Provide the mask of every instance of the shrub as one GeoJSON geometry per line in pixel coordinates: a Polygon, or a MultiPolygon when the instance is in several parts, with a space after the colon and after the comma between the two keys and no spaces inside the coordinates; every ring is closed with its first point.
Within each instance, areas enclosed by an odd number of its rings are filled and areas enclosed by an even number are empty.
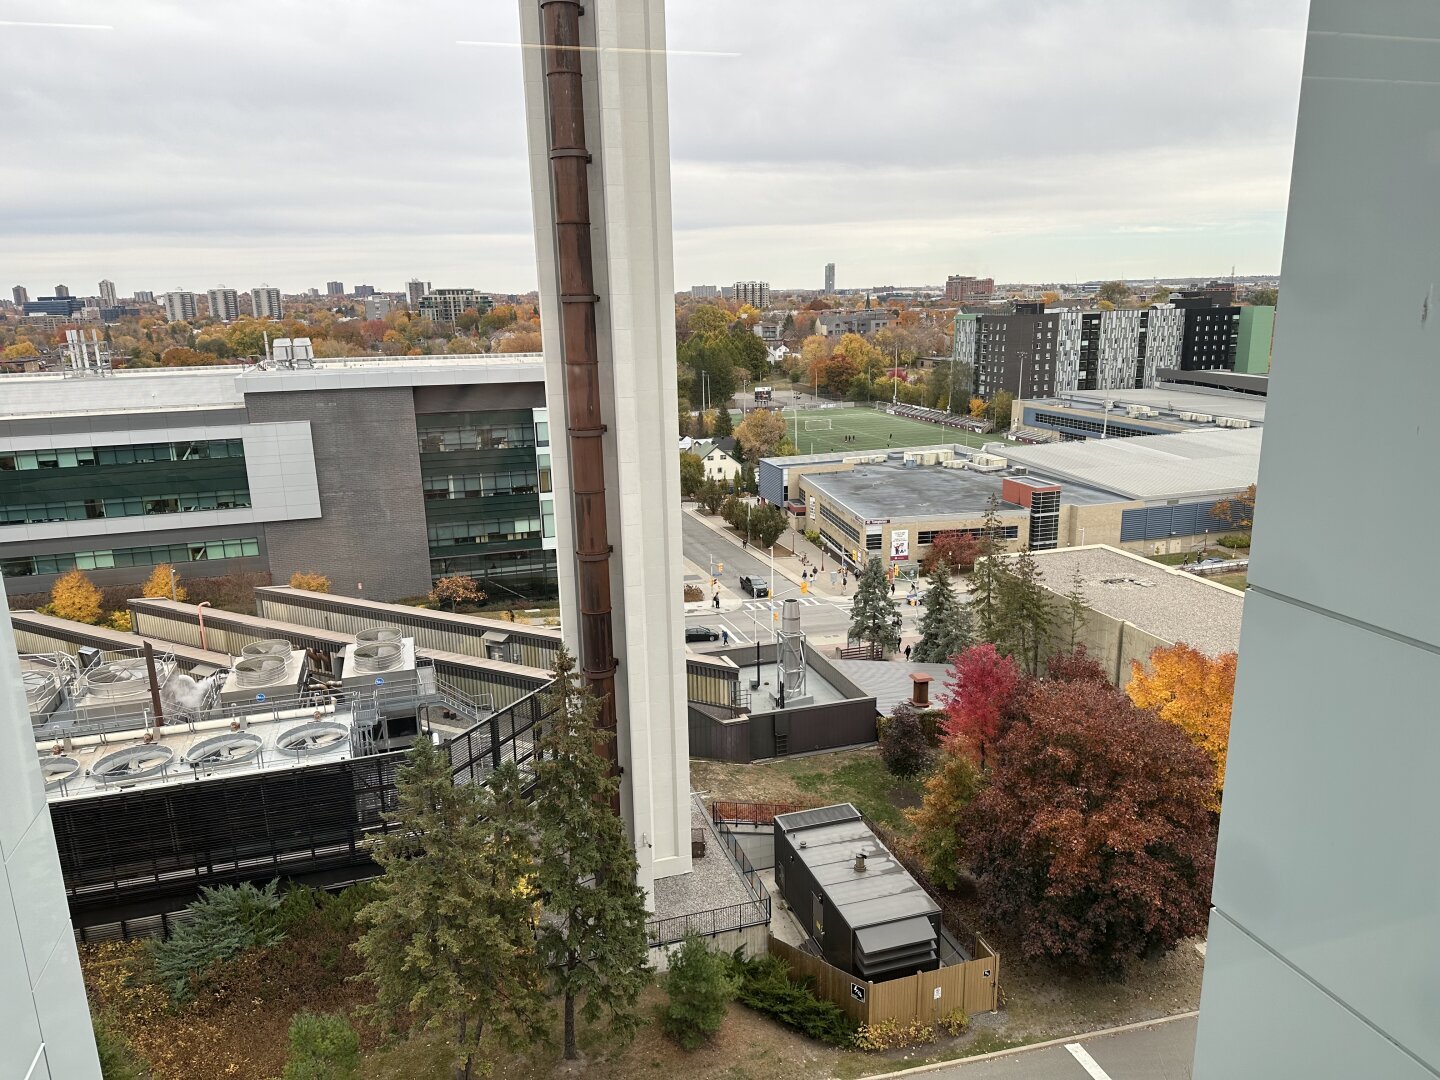
{"type": "Polygon", "coordinates": [[[173,599],[178,602],[185,602],[188,598],[188,591],[180,584],[179,577],[171,564],[158,564],[141,587],[141,596],[147,598],[173,599]]]}
{"type": "Polygon", "coordinates": [[[291,575],[289,582],[290,587],[301,590],[325,593],[331,592],[331,580],[323,574],[297,571],[291,575]]]}
{"type": "Polygon", "coordinates": [[[176,1002],[186,1001],[193,994],[194,982],[213,964],[253,947],[275,944],[284,938],[279,915],[281,900],[277,894],[278,882],[273,881],[262,889],[248,883],[238,886],[201,887],[201,898],[190,905],[192,919],[179,925],[170,938],[151,944],[156,974],[176,1002]]]}
{"type": "Polygon", "coordinates": [[[804,538],[810,543],[818,547],[821,543],[821,535],[818,529],[808,528],[804,532],[804,538]]]}
{"type": "Polygon", "coordinates": [[[963,1034],[969,1029],[970,1019],[965,1011],[960,1008],[955,1008],[940,1017],[937,1023],[940,1030],[950,1037],[956,1037],[963,1034]]]}
{"type": "Polygon", "coordinates": [[[831,1002],[818,999],[812,991],[809,981],[798,983],[792,980],[784,963],[770,955],[746,960],[737,949],[730,960],[741,981],[737,997],[741,1003],[804,1035],[835,1046],[851,1045],[856,1026],[840,1008],[831,1002]]]}
{"type": "Polygon", "coordinates": [[[429,595],[431,602],[439,606],[448,605],[452,612],[456,610],[459,604],[478,604],[486,600],[486,594],[471,577],[457,574],[441,577],[436,581],[429,595]]]}
{"type": "Polygon", "coordinates": [[[871,1051],[891,1050],[918,1044],[931,1043],[936,1040],[936,1027],[916,1017],[906,1024],[894,1019],[879,1020],[872,1024],[861,1024],[852,1036],[852,1045],[857,1049],[871,1051]]]}
{"type": "Polygon", "coordinates": [[[283,1080],[347,1080],[357,1075],[359,1063],[359,1042],[357,1034],[345,1015],[332,1013],[317,1014],[304,1011],[293,1017],[289,1031],[290,1056],[282,1075],[283,1080]]]}
{"type": "MultiPolygon", "coordinates": [[[[942,709],[931,708],[917,713],[927,745],[932,748],[939,748],[943,737],[943,725],[946,714],[942,709]]],[[[883,741],[890,724],[890,717],[880,716],[876,720],[877,739],[883,741]]]]}
{"type": "Polygon", "coordinates": [[[683,593],[684,602],[698,602],[704,600],[704,592],[699,586],[691,585],[685,585],[683,593]]]}
{"type": "Polygon", "coordinates": [[[1216,542],[1220,546],[1230,549],[1248,549],[1251,545],[1251,538],[1249,534],[1227,534],[1219,537],[1216,542]]]}
{"type": "Polygon", "coordinates": [[[50,595],[49,613],[59,618],[93,624],[99,621],[102,611],[102,593],[81,570],[76,569],[68,572],[55,582],[50,595]]]}
{"type": "Polygon", "coordinates": [[[121,1030],[103,1018],[95,1018],[94,1033],[103,1080],[149,1080],[150,1074],[121,1030]]]}
{"type": "Polygon", "coordinates": [[[108,625],[115,630],[128,633],[133,631],[133,617],[129,610],[117,611],[111,613],[107,621],[108,625]]]}
{"type": "Polygon", "coordinates": [[[921,713],[907,702],[901,702],[894,709],[880,741],[880,755],[887,769],[896,776],[906,778],[916,776],[927,768],[932,758],[931,748],[926,738],[921,713]]]}
{"type": "Polygon", "coordinates": [[[670,966],[661,981],[669,999],[663,1013],[662,1028],[682,1049],[693,1050],[707,1041],[718,1031],[725,1016],[727,1006],[739,989],[740,977],[732,969],[727,957],[712,952],[703,937],[691,933],[670,956],[670,966]]]}

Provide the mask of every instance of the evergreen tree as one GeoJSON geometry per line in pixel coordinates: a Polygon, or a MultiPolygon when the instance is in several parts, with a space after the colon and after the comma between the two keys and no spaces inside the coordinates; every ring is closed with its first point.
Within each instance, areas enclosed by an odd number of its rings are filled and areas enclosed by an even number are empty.
{"type": "Polygon", "coordinates": [[[625,1038],[632,1038],[640,1020],[634,1005],[648,978],[645,893],[636,883],[637,859],[619,816],[610,808],[621,786],[596,748],[614,736],[599,727],[600,699],[581,682],[570,654],[562,647],[555,661],[554,681],[543,697],[547,719],[539,741],[534,800],[539,852],[536,885],[546,908],[536,939],[540,958],[564,1004],[564,1057],[577,1060],[576,1004],[583,997],[582,1018],[592,1024],[607,1012],[611,1030],[625,1038]]]}
{"type": "Polygon", "coordinates": [[[731,436],[733,432],[733,419],[727,406],[721,405],[716,411],[713,429],[713,436],[717,439],[731,436]]]}
{"type": "Polygon", "coordinates": [[[684,1049],[693,1050],[709,1040],[719,1029],[724,1019],[729,1001],[734,998],[740,983],[727,956],[713,952],[704,937],[690,933],[679,948],[671,952],[668,970],[662,980],[669,999],[663,1015],[662,1025],[666,1033],[684,1049]]]}
{"type": "Polygon", "coordinates": [[[377,840],[373,857],[386,873],[375,883],[380,895],[357,914],[365,932],[355,946],[366,965],[366,977],[376,985],[375,1015],[409,1027],[446,1027],[454,1034],[453,1078],[469,1080],[478,1043],[486,1034],[513,1049],[544,1038],[550,1011],[544,995],[545,976],[535,951],[534,833],[530,806],[523,796],[520,776],[514,765],[502,766],[485,785],[453,783],[448,755],[423,738],[414,744],[397,780],[398,811],[388,819],[397,827],[377,840]]]}
{"type": "Polygon", "coordinates": [[[911,660],[924,663],[945,663],[973,643],[973,622],[969,605],[958,601],[950,581],[951,568],[942,560],[933,567],[929,579],[929,587],[923,602],[924,611],[920,623],[920,640],[913,650],[911,660]]]}
{"type": "Polygon", "coordinates": [[[970,602],[976,634],[982,640],[999,644],[1002,629],[1001,588],[1004,577],[1002,562],[996,557],[1003,549],[1003,527],[998,512],[998,497],[992,493],[982,524],[980,551],[970,578],[970,602]]]}
{"type": "Polygon", "coordinates": [[[901,615],[886,582],[884,570],[879,557],[871,556],[859,577],[852,607],[852,618],[848,634],[852,640],[869,642],[884,651],[894,651],[900,644],[901,615]]]}
{"type": "Polygon", "coordinates": [[[1006,559],[999,585],[1000,612],[998,645],[1002,650],[1015,656],[1030,675],[1039,675],[1043,652],[1052,635],[1055,618],[1039,567],[1030,551],[1026,548],[1006,559]]]}
{"type": "Polygon", "coordinates": [[[1084,583],[1077,566],[1072,572],[1071,586],[1065,597],[1065,608],[1059,620],[1057,637],[1062,637],[1068,652],[1074,652],[1079,644],[1079,638],[1088,617],[1088,600],[1084,592],[1084,583]]]}

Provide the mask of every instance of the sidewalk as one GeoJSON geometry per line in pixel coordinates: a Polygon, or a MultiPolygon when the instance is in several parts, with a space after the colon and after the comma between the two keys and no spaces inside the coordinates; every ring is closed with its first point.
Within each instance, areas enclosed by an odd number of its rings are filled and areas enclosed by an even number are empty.
{"type": "Polygon", "coordinates": [[[686,615],[710,612],[732,612],[742,610],[747,599],[726,584],[722,575],[719,586],[711,586],[711,576],[706,568],[687,558],[684,561],[684,585],[700,587],[704,595],[701,601],[683,603],[686,615]],[[718,609],[714,606],[713,597],[717,590],[720,595],[720,605],[718,609]]]}

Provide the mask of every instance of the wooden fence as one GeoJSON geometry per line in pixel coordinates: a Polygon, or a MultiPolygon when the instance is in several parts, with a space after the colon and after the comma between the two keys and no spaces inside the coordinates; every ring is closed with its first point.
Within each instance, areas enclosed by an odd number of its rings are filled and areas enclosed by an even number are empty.
{"type": "Polygon", "coordinates": [[[872,1024],[882,1020],[895,1020],[904,1023],[917,1019],[933,1023],[957,1008],[971,1014],[995,1011],[998,1004],[999,956],[978,936],[976,958],[967,962],[878,983],[865,981],[770,936],[767,950],[785,963],[793,976],[812,978],[817,996],[835,1003],[856,1023],[872,1024]]]}

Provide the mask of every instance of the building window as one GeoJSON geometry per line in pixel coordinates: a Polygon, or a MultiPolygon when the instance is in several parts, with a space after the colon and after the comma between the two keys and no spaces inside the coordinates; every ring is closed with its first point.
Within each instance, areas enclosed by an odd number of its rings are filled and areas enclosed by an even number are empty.
{"type": "Polygon", "coordinates": [[[141,567],[163,564],[259,556],[258,538],[245,538],[184,544],[158,545],[20,557],[0,560],[0,574],[10,577],[59,574],[75,569],[84,571],[126,567],[141,567]]]}

